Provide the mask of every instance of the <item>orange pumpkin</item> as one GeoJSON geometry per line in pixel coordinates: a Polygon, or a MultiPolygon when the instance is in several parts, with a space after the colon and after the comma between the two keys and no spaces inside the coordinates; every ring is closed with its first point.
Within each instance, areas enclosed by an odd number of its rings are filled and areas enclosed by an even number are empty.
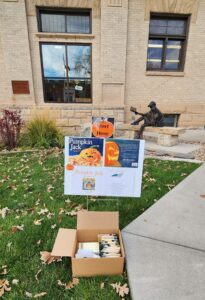
{"type": "Polygon", "coordinates": [[[67,164],[66,166],[66,170],[70,170],[69,171],[74,169],[74,166],[71,164],[67,164]]]}
{"type": "Polygon", "coordinates": [[[96,123],[98,122],[93,123],[92,128],[92,134],[96,137],[103,137],[108,138],[112,136],[113,135],[114,127],[112,123],[108,121],[104,120],[103,121],[96,123]]]}
{"type": "Polygon", "coordinates": [[[92,164],[95,163],[100,163],[101,158],[101,154],[97,149],[93,148],[86,148],[88,149],[83,149],[80,153],[80,157],[84,159],[88,162],[92,164]]]}
{"type": "Polygon", "coordinates": [[[118,162],[119,156],[119,148],[118,144],[112,141],[107,141],[105,144],[105,166],[120,166],[120,163],[118,162]]]}

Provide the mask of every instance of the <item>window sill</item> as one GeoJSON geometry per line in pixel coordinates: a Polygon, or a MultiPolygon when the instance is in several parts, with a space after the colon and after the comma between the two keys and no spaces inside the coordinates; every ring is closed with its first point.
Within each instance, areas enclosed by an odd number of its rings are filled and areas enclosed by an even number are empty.
{"type": "Polygon", "coordinates": [[[179,77],[184,77],[185,75],[185,73],[183,72],[171,72],[155,71],[146,71],[145,74],[147,76],[164,76],[179,77]]]}
{"type": "Polygon", "coordinates": [[[79,39],[77,38],[84,39],[93,39],[96,37],[92,34],[78,34],[62,33],[55,33],[39,32],[41,33],[37,33],[36,36],[40,38],[56,38],[73,39],[79,39]]]}

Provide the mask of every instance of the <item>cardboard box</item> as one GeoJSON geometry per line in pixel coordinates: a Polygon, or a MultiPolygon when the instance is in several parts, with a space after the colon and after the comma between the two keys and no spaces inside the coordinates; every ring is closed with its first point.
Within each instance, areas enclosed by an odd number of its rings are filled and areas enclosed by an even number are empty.
{"type": "Polygon", "coordinates": [[[78,212],[77,219],[77,229],[65,229],[63,228],[59,229],[54,245],[53,249],[51,254],[54,256],[71,257],[72,269],[72,276],[85,276],[108,275],[119,275],[123,273],[124,264],[125,258],[125,254],[123,245],[122,238],[119,228],[119,212],[104,212],[84,211],[82,212],[78,212]],[[121,248],[121,252],[122,256],[114,258],[75,258],[75,254],[77,251],[78,242],[98,242],[98,234],[102,233],[114,233],[118,235],[121,248]]]}

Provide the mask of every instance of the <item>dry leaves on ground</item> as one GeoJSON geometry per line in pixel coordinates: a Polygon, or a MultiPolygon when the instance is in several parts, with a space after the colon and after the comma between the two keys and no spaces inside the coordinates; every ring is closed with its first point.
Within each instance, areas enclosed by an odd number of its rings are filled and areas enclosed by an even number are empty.
{"type": "Polygon", "coordinates": [[[111,284],[111,285],[116,292],[119,296],[123,297],[129,293],[129,289],[126,283],[123,285],[121,285],[120,281],[119,283],[111,284]]]}
{"type": "Polygon", "coordinates": [[[34,298],[40,298],[48,294],[46,293],[48,292],[42,292],[40,293],[36,294],[35,293],[34,298]]]}
{"type": "Polygon", "coordinates": [[[73,280],[68,283],[65,287],[65,289],[70,289],[74,288],[74,286],[79,284],[79,279],[77,278],[73,278],[73,280]]]}
{"type": "Polygon", "coordinates": [[[39,269],[36,274],[35,277],[35,278],[37,281],[38,283],[39,281],[38,276],[42,270],[43,269],[39,269]]]}
{"type": "Polygon", "coordinates": [[[66,283],[64,283],[60,280],[57,280],[57,285],[63,287],[67,286],[66,285],[66,283]]]}
{"type": "Polygon", "coordinates": [[[5,265],[0,268],[1,270],[0,271],[0,275],[4,275],[8,274],[7,265],[5,265]]]}
{"type": "Polygon", "coordinates": [[[23,231],[24,229],[24,225],[14,225],[16,226],[12,226],[12,232],[15,233],[18,231],[23,231]]]}
{"type": "Polygon", "coordinates": [[[11,210],[7,207],[0,209],[0,214],[3,219],[5,218],[7,214],[7,213],[11,210]]]}
{"type": "Polygon", "coordinates": [[[41,258],[40,259],[45,263],[50,264],[56,261],[61,261],[61,257],[53,256],[52,256],[50,252],[45,251],[41,251],[40,254],[41,254],[41,258]]]}
{"type": "Polygon", "coordinates": [[[43,215],[50,212],[49,211],[47,208],[43,208],[45,209],[41,209],[39,213],[38,211],[38,215],[43,215]]]}
{"type": "Polygon", "coordinates": [[[1,298],[4,294],[6,290],[8,293],[11,289],[11,287],[9,287],[9,281],[8,281],[4,279],[3,279],[1,280],[0,281],[0,296],[1,298]]]}
{"type": "Polygon", "coordinates": [[[42,220],[44,219],[40,219],[38,220],[34,220],[34,225],[40,226],[42,224],[42,220]]]}
{"type": "Polygon", "coordinates": [[[13,279],[12,282],[13,285],[18,285],[19,281],[18,279],[13,279]]]}
{"type": "Polygon", "coordinates": [[[100,288],[103,289],[104,289],[105,283],[103,281],[100,285],[100,288]]]}
{"type": "Polygon", "coordinates": [[[26,297],[31,298],[35,298],[35,299],[43,297],[48,294],[46,293],[48,292],[44,292],[38,293],[33,296],[33,294],[29,292],[26,291],[25,294],[26,297]]]}

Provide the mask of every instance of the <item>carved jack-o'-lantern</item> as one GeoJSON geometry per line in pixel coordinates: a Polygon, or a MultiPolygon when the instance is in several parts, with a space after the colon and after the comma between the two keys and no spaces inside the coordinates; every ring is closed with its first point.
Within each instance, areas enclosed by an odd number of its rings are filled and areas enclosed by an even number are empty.
{"type": "Polygon", "coordinates": [[[116,142],[111,141],[107,141],[105,145],[105,165],[108,166],[120,166],[120,163],[118,162],[119,156],[119,147],[116,142]]]}
{"type": "Polygon", "coordinates": [[[80,157],[84,159],[88,162],[93,163],[99,163],[101,159],[101,155],[99,151],[97,149],[93,148],[86,148],[88,149],[83,149],[80,153],[80,157]]]}

